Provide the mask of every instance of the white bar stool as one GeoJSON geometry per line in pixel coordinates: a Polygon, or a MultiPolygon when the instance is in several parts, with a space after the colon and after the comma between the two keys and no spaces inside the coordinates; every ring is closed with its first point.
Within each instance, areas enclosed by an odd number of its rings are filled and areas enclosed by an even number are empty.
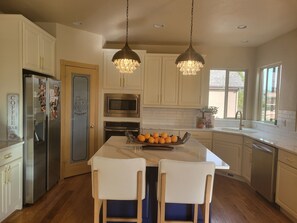
{"type": "Polygon", "coordinates": [[[215,169],[215,164],[211,162],[190,162],[170,160],[163,159],[159,161],[158,186],[158,223],[180,222],[190,222],[197,223],[198,215],[198,205],[203,205],[203,215],[205,223],[209,223],[209,211],[210,203],[212,199],[213,181],[215,169]],[[194,212],[193,221],[176,221],[172,220],[168,221],[165,220],[165,203],[194,204],[194,212]]]}
{"type": "Polygon", "coordinates": [[[103,223],[110,222],[133,222],[142,223],[142,201],[145,197],[145,180],[146,162],[144,158],[124,159],[116,159],[101,157],[94,157],[92,163],[92,193],[94,200],[94,223],[99,223],[99,215],[102,202],[103,204],[103,223]],[[107,217],[107,200],[137,200],[137,218],[124,218],[107,217]]]}

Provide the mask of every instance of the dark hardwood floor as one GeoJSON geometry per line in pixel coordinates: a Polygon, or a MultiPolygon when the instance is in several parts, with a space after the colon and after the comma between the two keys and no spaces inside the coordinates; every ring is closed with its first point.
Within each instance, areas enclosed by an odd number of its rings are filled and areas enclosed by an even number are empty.
{"type": "MultiPolygon", "coordinates": [[[[82,175],[65,179],[56,186],[44,196],[34,205],[26,207],[22,211],[17,211],[2,223],[89,223],[93,223],[93,200],[91,194],[91,179],[90,174],[82,175]]],[[[228,178],[222,176],[216,175],[212,205],[212,223],[243,223],[247,222],[260,223],[287,223],[291,222],[287,217],[280,212],[277,208],[270,204],[252,190],[249,186],[244,183],[228,178]]]]}

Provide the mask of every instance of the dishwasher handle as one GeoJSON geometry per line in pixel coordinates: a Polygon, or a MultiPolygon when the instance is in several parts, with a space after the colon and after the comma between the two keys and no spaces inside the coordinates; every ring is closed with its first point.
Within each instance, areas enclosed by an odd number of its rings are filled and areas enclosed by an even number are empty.
{"type": "Polygon", "coordinates": [[[269,149],[271,148],[266,147],[256,144],[252,144],[253,148],[259,150],[260,150],[267,153],[273,153],[273,148],[269,149]]]}

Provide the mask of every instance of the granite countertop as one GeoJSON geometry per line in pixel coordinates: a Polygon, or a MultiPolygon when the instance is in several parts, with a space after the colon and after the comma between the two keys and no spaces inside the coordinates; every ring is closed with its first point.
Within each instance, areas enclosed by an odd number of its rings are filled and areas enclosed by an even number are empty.
{"type": "Polygon", "coordinates": [[[0,150],[2,149],[6,149],[5,148],[21,143],[22,145],[24,142],[20,140],[21,141],[8,141],[0,140],[0,150]]]}
{"type": "Polygon", "coordinates": [[[242,132],[238,128],[232,127],[219,127],[204,129],[194,128],[170,126],[158,126],[160,127],[149,125],[144,125],[143,128],[148,129],[166,129],[170,130],[191,131],[207,131],[218,132],[234,134],[238,134],[249,137],[253,139],[273,146],[279,149],[285,150],[289,152],[293,153],[297,155],[297,138],[295,137],[283,136],[277,134],[269,133],[264,132],[256,129],[250,128],[243,128],[242,132]]]}
{"type": "Polygon", "coordinates": [[[172,150],[164,151],[166,150],[158,150],[154,149],[150,150],[144,150],[140,144],[135,144],[131,143],[127,144],[127,138],[124,136],[112,136],[94,155],[88,162],[89,165],[92,165],[92,158],[95,156],[99,156],[111,158],[117,158],[121,159],[126,158],[136,158],[141,157],[146,159],[147,166],[156,167],[160,159],[169,159],[185,161],[211,161],[215,163],[216,169],[229,169],[229,165],[227,164],[217,156],[204,146],[194,139],[189,139],[185,144],[174,146],[172,150]]]}

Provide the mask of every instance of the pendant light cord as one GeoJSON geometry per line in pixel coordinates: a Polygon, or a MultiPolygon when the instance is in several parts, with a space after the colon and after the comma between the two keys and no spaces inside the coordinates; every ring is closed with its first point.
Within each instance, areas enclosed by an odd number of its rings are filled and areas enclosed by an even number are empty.
{"type": "Polygon", "coordinates": [[[194,4],[194,0],[192,0],[191,16],[191,21],[190,36],[190,46],[192,46],[192,39],[193,25],[193,18],[194,4]]]}
{"type": "Polygon", "coordinates": [[[128,43],[128,14],[129,4],[129,0],[127,0],[126,16],[126,43],[128,43]]]}

